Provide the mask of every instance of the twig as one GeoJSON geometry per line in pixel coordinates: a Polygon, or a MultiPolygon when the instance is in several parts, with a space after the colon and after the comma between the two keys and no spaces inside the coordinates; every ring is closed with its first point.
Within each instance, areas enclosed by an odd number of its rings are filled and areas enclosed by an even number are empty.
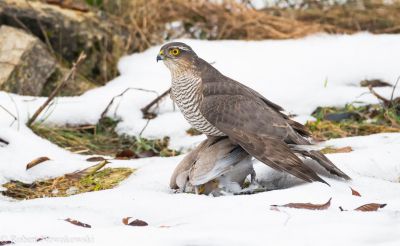
{"type": "MultiPolygon", "coordinates": [[[[10,93],[7,93],[7,94],[12,102],[13,103],[17,116],[16,114],[17,118],[17,124],[18,122],[17,129],[19,132],[20,124],[20,116],[18,107],[13,97],[13,96],[10,95],[10,93]]],[[[9,125],[12,126],[14,122],[11,124],[9,125]]]]}
{"type": "Polygon", "coordinates": [[[139,134],[139,137],[141,137],[144,131],[147,127],[151,119],[147,119],[145,126],[143,127],[139,134]]]}
{"type": "Polygon", "coordinates": [[[10,115],[13,119],[13,121],[10,126],[12,126],[14,122],[18,120],[19,119],[6,108],[4,106],[0,105],[0,109],[1,108],[10,115]]]}
{"type": "Polygon", "coordinates": [[[400,80],[400,76],[399,76],[396,81],[395,86],[394,84],[393,89],[391,95],[390,102],[393,102],[394,97],[394,93],[398,84],[400,80]]]}
{"type": "Polygon", "coordinates": [[[375,91],[372,86],[368,86],[369,89],[372,94],[383,102],[385,106],[389,106],[391,105],[391,101],[387,99],[380,95],[376,92],[375,91]]]}
{"type": "Polygon", "coordinates": [[[36,120],[39,115],[56,96],[63,87],[71,78],[75,78],[77,68],[82,62],[86,57],[86,55],[83,51],[79,56],[75,63],[73,63],[73,65],[69,72],[66,75],[62,81],[52,92],[42,106],[39,107],[33,115],[28,121],[27,126],[31,126],[34,121],[36,120]]]}
{"type": "MultiPolygon", "coordinates": [[[[35,15],[35,18],[41,32],[45,40],[45,42],[53,56],[55,56],[55,52],[51,44],[47,34],[44,29],[42,24],[39,18],[38,19],[38,15],[35,15]]],[[[31,4],[30,5],[29,1],[26,1],[27,4],[34,12],[35,10],[31,4]]]]}
{"type": "Polygon", "coordinates": [[[10,144],[9,143],[8,141],[4,140],[1,138],[0,139],[0,143],[2,143],[6,145],[10,144]]]}
{"type": "Polygon", "coordinates": [[[145,118],[147,116],[151,113],[149,111],[156,103],[158,106],[159,101],[169,94],[171,89],[170,87],[169,89],[156,98],[147,105],[141,109],[142,112],[145,118]]]}
{"type": "Polygon", "coordinates": [[[22,21],[20,21],[18,17],[14,14],[13,13],[12,17],[15,22],[17,22],[17,24],[21,27],[27,32],[31,34],[32,34],[32,31],[28,28],[27,27],[22,21]]]}
{"type": "Polygon", "coordinates": [[[109,110],[109,109],[112,105],[113,104],[115,99],[119,97],[121,97],[127,92],[130,90],[135,90],[147,92],[151,92],[157,94],[158,96],[158,93],[156,91],[139,88],[135,88],[131,87],[130,88],[126,88],[124,91],[117,95],[112,98],[105,109],[101,114],[100,120],[101,119],[103,119],[109,110]]]}

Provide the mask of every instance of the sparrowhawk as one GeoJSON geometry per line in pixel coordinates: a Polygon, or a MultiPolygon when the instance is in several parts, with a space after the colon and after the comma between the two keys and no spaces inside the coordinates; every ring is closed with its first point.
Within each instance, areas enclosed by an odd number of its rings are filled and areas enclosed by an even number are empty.
{"type": "Polygon", "coordinates": [[[209,138],[214,137],[227,137],[232,144],[237,145],[247,153],[269,166],[277,170],[289,173],[307,182],[319,181],[328,184],[310,168],[303,163],[299,156],[312,158],[328,171],[333,174],[346,179],[351,179],[320,152],[311,148],[304,148],[304,145],[312,145],[308,139],[311,135],[303,125],[291,119],[282,112],[283,108],[267,99],[254,90],[222,74],[210,64],[202,59],[186,44],[179,42],[173,42],[163,45],[157,57],[157,61],[162,60],[170,71],[172,79],[171,97],[181,110],[185,118],[194,128],[203,133],[209,138]]]}

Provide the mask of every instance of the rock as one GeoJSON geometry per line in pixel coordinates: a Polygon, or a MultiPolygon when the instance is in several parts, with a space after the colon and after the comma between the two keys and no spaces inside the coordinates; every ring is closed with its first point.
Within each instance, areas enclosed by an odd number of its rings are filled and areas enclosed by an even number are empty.
{"type": "Polygon", "coordinates": [[[130,39],[130,30],[102,12],[84,11],[73,9],[62,4],[60,6],[39,1],[11,0],[0,0],[0,25],[3,24],[20,28],[27,30],[47,44],[64,61],[71,63],[76,60],[80,53],[83,51],[87,54],[87,57],[78,70],[83,76],[88,78],[101,84],[108,81],[117,74],[116,64],[119,58],[135,45],[135,40],[130,39]]]}
{"type": "MultiPolygon", "coordinates": [[[[89,90],[94,88],[99,85],[87,79],[84,76],[77,74],[74,80],[71,80],[66,83],[63,88],[59,93],[58,96],[78,96],[89,90]]],[[[40,96],[48,97],[51,93],[62,81],[70,69],[65,67],[60,64],[58,64],[55,71],[47,81],[43,88],[42,92],[41,92],[40,96]]]]}
{"type": "Polygon", "coordinates": [[[48,51],[45,45],[37,38],[22,30],[4,25],[0,27],[0,89],[14,93],[25,95],[39,96],[45,83],[54,71],[56,64],[56,60],[48,51]]]}

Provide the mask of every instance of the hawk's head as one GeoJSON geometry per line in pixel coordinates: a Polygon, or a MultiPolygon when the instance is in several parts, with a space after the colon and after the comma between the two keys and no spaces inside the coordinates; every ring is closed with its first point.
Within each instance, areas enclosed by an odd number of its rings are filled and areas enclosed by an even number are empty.
{"type": "Polygon", "coordinates": [[[157,62],[162,59],[164,63],[170,70],[174,70],[178,68],[184,68],[189,66],[193,64],[193,59],[197,58],[197,56],[190,46],[180,42],[172,42],[166,44],[162,46],[158,55],[157,56],[157,62]]]}

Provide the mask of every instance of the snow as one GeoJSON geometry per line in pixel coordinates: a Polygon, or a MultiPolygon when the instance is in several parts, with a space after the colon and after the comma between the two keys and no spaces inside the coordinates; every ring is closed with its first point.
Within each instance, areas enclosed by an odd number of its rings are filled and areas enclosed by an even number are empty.
{"type": "MultiPolygon", "coordinates": [[[[175,193],[168,188],[170,175],[183,156],[164,158],[156,157],[125,161],[112,161],[109,167],[126,167],[137,168],[136,172],[114,189],[77,195],[65,198],[47,198],[19,201],[0,196],[0,241],[11,240],[20,245],[32,245],[40,237],[50,237],[39,243],[86,245],[256,245],[340,245],[400,245],[400,134],[392,133],[330,140],[320,145],[337,147],[352,146],[353,152],[327,155],[335,164],[354,179],[348,183],[319,171],[332,187],[320,183],[304,184],[290,176],[274,171],[259,162],[255,164],[258,180],[278,189],[253,195],[214,197],[175,193]],[[328,210],[313,211],[284,208],[279,212],[270,210],[270,205],[294,202],[324,203],[332,196],[332,204],[328,210]],[[376,212],[359,212],[350,210],[370,202],[387,203],[386,207],[376,212]],[[121,219],[129,216],[147,221],[150,226],[141,228],[122,225],[121,219]],[[74,226],[62,220],[70,217],[91,225],[90,229],[74,226]],[[355,189],[363,196],[352,196],[349,186],[355,189]],[[350,211],[341,212],[339,206],[350,211]]],[[[210,41],[184,40],[202,57],[216,66],[223,73],[257,90],[269,99],[298,115],[297,120],[304,122],[317,106],[337,106],[356,101],[377,103],[376,98],[366,93],[368,89],[357,86],[362,79],[381,79],[393,84],[399,75],[400,35],[375,35],[362,33],[350,36],[319,35],[297,40],[273,41],[210,41]]],[[[20,119],[16,123],[6,111],[0,109],[0,138],[10,142],[8,146],[0,145],[0,185],[12,179],[27,182],[62,175],[94,164],[85,161],[86,157],[68,152],[37,136],[24,125],[28,118],[45,99],[11,94],[0,92],[0,104],[20,119]],[[48,156],[52,160],[25,171],[26,163],[40,156],[48,156]]],[[[41,118],[47,124],[57,125],[95,123],[112,98],[129,87],[153,90],[160,94],[170,86],[170,76],[163,64],[154,61],[160,47],[154,47],[142,53],[123,57],[118,65],[121,75],[102,87],[89,91],[81,96],[59,98],[41,118]]],[[[203,136],[191,137],[184,132],[191,128],[169,98],[160,103],[157,118],[150,121],[142,136],[147,137],[171,136],[172,147],[189,149],[202,140],[203,136]]],[[[120,134],[139,135],[148,121],[142,118],[140,109],[157,96],[152,92],[130,90],[115,102],[108,112],[109,116],[121,119],[117,129],[120,134]]],[[[391,88],[378,88],[378,92],[390,98],[391,88]]]]}

